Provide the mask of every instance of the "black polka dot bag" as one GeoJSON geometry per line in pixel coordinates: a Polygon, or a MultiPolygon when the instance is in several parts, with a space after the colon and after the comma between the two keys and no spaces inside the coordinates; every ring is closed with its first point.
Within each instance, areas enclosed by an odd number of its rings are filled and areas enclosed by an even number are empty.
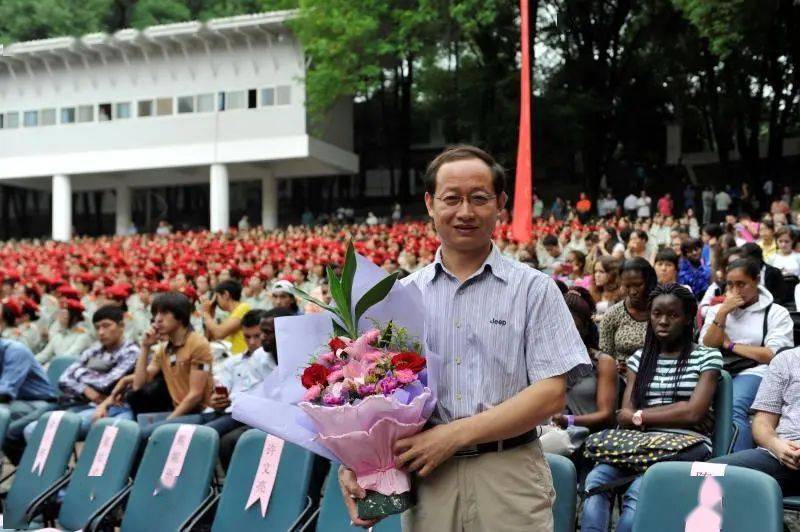
{"type": "Polygon", "coordinates": [[[706,440],[702,436],[689,434],[666,432],[646,432],[623,429],[607,429],[589,436],[585,443],[584,453],[587,458],[595,462],[603,463],[639,472],[643,472],[650,466],[658,462],[678,460],[681,454],[697,445],[705,444],[706,440]]]}

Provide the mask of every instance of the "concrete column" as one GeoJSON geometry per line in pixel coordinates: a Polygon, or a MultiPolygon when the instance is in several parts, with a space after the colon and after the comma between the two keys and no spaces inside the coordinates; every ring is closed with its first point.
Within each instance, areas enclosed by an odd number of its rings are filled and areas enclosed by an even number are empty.
{"type": "Polygon", "coordinates": [[[230,226],[229,185],[229,179],[227,167],[223,164],[212,164],[210,168],[210,230],[213,232],[227,232],[230,226]]]}
{"type": "Polygon", "coordinates": [[[115,190],[115,198],[116,234],[119,235],[127,234],[132,224],[131,201],[131,190],[129,186],[125,184],[118,184],[115,190]]]}
{"type": "Polygon", "coordinates": [[[66,242],[70,240],[72,235],[72,198],[71,181],[69,175],[57,174],[52,177],[52,236],[53,240],[66,242]]]}
{"type": "Polygon", "coordinates": [[[262,178],[262,226],[267,230],[275,229],[278,225],[278,187],[277,178],[271,172],[262,178]]]}

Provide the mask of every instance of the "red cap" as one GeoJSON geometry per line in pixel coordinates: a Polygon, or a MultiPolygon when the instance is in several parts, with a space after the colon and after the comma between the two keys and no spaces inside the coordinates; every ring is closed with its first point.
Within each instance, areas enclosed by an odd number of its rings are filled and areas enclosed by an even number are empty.
{"type": "Polygon", "coordinates": [[[84,312],[85,308],[81,302],[75,299],[64,299],[61,303],[62,308],[69,310],[80,312],[84,312]]]}

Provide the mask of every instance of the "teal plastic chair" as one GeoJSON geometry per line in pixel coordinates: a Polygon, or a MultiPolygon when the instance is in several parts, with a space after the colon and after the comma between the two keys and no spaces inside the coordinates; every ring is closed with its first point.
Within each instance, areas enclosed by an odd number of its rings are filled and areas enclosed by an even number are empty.
{"type": "MultiPolygon", "coordinates": [[[[59,492],[66,485],[66,491],[57,516],[59,527],[69,530],[83,529],[93,514],[99,510],[121,491],[131,484],[130,475],[140,444],[140,430],[137,423],[127,420],[118,420],[105,418],[95,423],[87,436],[82,452],[70,477],[56,483],[32,504],[27,517],[29,522],[41,511],[47,514],[45,510],[59,492]],[[90,477],[89,473],[106,427],[115,426],[118,431],[106,463],[103,475],[90,477]]],[[[54,522],[46,518],[44,522],[49,526],[54,526],[54,522]]]]}
{"type": "Polygon", "coordinates": [[[51,360],[49,365],[47,368],[47,375],[50,383],[55,389],[60,397],[61,394],[58,383],[60,377],[69,366],[78,360],[77,357],[69,356],[56,356],[51,360]]]}
{"type": "Polygon", "coordinates": [[[10,413],[7,407],[0,407],[0,449],[2,447],[7,429],[10,422],[10,413]]]}
{"type": "Polygon", "coordinates": [[[311,509],[311,499],[308,494],[314,460],[314,455],[299,446],[286,442],[282,451],[274,486],[265,516],[262,517],[259,501],[245,509],[261,456],[266,435],[263,431],[252,429],[243,434],[237,443],[221,494],[199,509],[180,529],[190,531],[211,512],[212,507],[217,505],[211,532],[240,532],[244,530],[293,530],[299,522],[307,516],[311,509]]]}
{"type": "Polygon", "coordinates": [[[48,420],[55,413],[49,412],[43,415],[25,449],[19,465],[14,473],[14,478],[3,506],[3,527],[14,529],[28,529],[27,513],[30,505],[53,484],[64,479],[78,434],[80,423],[78,416],[68,412],[64,413],[53,440],[47,460],[41,473],[32,471],[33,466],[48,420]]]}
{"type": "MultiPolygon", "coordinates": [[[[338,474],[339,464],[333,463],[326,479],[320,508],[315,511],[303,527],[302,532],[313,530],[312,525],[316,517],[316,532],[352,532],[359,531],[363,532],[363,528],[352,526],[350,518],[344,502],[338,480],[338,474]]],[[[380,521],[371,531],[376,532],[401,532],[401,521],[400,516],[396,514],[380,521]]]]}
{"type": "MultiPolygon", "coordinates": [[[[700,476],[690,477],[692,462],[664,462],[655,464],[647,470],[643,478],[633,528],[634,532],[684,532],[688,515],[698,506],[699,492],[705,477],[700,476]]],[[[722,529],[728,532],[783,532],[783,506],[781,490],[774,478],[759,471],[728,465],[723,476],[714,477],[720,484],[723,492],[722,511],[722,529]]]]}
{"type": "Polygon", "coordinates": [[[565,457],[549,453],[544,453],[551,470],[556,497],[553,508],[554,532],[574,532],[576,520],[577,490],[577,475],[575,467],[572,461],[565,457]]]}
{"type": "Polygon", "coordinates": [[[784,509],[796,512],[800,512],[800,496],[791,496],[783,498],[783,503],[784,509]]]}
{"type": "Polygon", "coordinates": [[[122,532],[148,532],[157,530],[176,531],[196,508],[210,499],[213,492],[210,485],[217,457],[219,438],[217,432],[205,426],[196,426],[179,476],[171,490],[161,486],[160,478],[176,433],[181,424],[170,424],[158,427],[149,439],[132,486],[124,490],[103,507],[91,519],[87,530],[94,531],[108,526],[114,512],[127,500],[120,528],[122,532]]]}
{"type": "Polygon", "coordinates": [[[717,457],[729,454],[736,435],[736,430],[733,421],[733,402],[732,379],[729,373],[725,370],[721,370],[714,398],[714,408],[715,424],[714,431],[712,435],[712,457],[717,457]]]}

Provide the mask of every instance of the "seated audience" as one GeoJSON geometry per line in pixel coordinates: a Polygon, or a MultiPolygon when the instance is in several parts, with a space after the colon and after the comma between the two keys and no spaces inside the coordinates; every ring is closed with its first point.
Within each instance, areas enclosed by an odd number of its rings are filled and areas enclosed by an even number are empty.
{"type": "Polygon", "coordinates": [[[595,318],[597,321],[606,313],[608,309],[622,298],[619,283],[620,267],[621,263],[610,255],[602,256],[595,262],[589,290],[596,305],[595,309],[595,318]]]}
{"type": "Polygon", "coordinates": [[[231,279],[220,282],[214,289],[214,294],[211,299],[202,301],[201,305],[204,328],[210,340],[225,340],[231,344],[231,351],[234,355],[238,355],[246,351],[247,347],[242,330],[241,323],[242,318],[250,309],[247,303],[240,302],[242,291],[241,283],[231,279]],[[216,306],[229,314],[222,323],[217,323],[214,317],[214,311],[216,306]]]}
{"type": "MultiPolygon", "coordinates": [[[[677,432],[703,435],[704,443],[690,447],[678,456],[681,461],[706,460],[711,454],[711,435],[713,431],[713,418],[711,409],[722,360],[718,350],[696,345],[693,341],[693,325],[698,303],[690,292],[678,284],[658,285],[651,295],[649,316],[644,347],[633,355],[628,362],[627,382],[622,407],[616,416],[620,428],[653,432],[677,432]]],[[[635,477],[624,490],[620,517],[616,528],[617,532],[629,532],[632,528],[642,477],[631,469],[600,463],[588,474],[585,485],[587,492],[594,493],[585,499],[581,519],[581,532],[605,532],[610,530],[614,489],[600,490],[605,486],[629,476],[635,477]]]]}
{"type": "Polygon", "coordinates": [[[47,365],[54,356],[78,356],[82,353],[91,345],[93,340],[91,334],[82,324],[84,308],[80,301],[72,299],[65,299],[63,305],[65,307],[56,312],[56,326],[52,328],[49,334],[49,341],[43,350],[36,354],[36,359],[40,364],[47,365]]]}
{"type": "Polygon", "coordinates": [[[795,276],[800,277],[800,253],[793,250],[798,240],[788,227],[782,227],[775,232],[775,236],[777,244],[777,251],[767,260],[768,264],[779,270],[785,276],[795,276]]]}
{"type": "Polygon", "coordinates": [[[678,282],[689,287],[692,292],[697,298],[701,298],[711,283],[711,272],[709,266],[702,263],[702,253],[703,245],[701,240],[697,239],[688,239],[682,243],[681,248],[682,257],[680,261],[680,266],[678,276],[678,282]]]}
{"type": "Polygon", "coordinates": [[[756,243],[744,243],[740,248],[742,258],[751,258],[758,264],[760,272],[759,277],[759,283],[765,287],[771,294],[776,303],[784,303],[790,295],[788,292],[783,276],[780,270],[764,262],[762,249],[756,243]]]}
{"type": "Polygon", "coordinates": [[[733,377],[733,420],[738,429],[738,435],[733,450],[738,451],[753,448],[753,443],[748,414],[767,366],[779,349],[792,346],[793,322],[787,310],[773,301],[772,295],[759,283],[759,264],[751,259],[741,259],[729,264],[726,275],[726,292],[724,302],[709,309],[699,337],[704,345],[720,349],[723,354],[726,369],[733,377]]]}
{"type": "Polygon", "coordinates": [[[659,284],[678,283],[679,262],[680,258],[672,248],[663,248],[656,253],[654,266],[659,284]]]}
{"type": "Polygon", "coordinates": [[[741,451],[714,459],[713,462],[756,469],[774,477],[782,488],[784,496],[800,495],[800,413],[797,402],[800,397],[800,347],[776,354],[765,373],[752,407],[756,413],[752,425],[753,440],[760,447],[741,451]]]}

